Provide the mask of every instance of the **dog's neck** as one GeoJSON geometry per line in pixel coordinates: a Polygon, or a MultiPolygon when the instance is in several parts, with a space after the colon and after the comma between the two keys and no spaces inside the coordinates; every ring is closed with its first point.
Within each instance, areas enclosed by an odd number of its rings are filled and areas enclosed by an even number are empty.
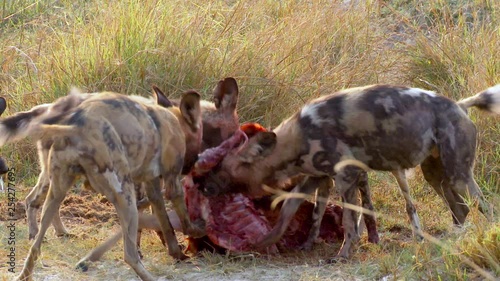
{"type": "Polygon", "coordinates": [[[269,185],[282,186],[288,184],[290,178],[300,174],[300,167],[297,163],[301,150],[301,144],[302,136],[301,131],[297,123],[293,117],[285,121],[272,131],[276,134],[277,143],[272,153],[263,160],[263,168],[270,172],[264,183],[269,185]]]}

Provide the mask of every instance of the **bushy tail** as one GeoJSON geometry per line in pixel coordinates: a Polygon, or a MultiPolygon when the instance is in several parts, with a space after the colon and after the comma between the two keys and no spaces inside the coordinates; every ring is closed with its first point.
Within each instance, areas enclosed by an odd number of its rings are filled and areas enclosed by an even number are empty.
{"type": "Polygon", "coordinates": [[[39,138],[50,136],[50,137],[59,136],[71,136],[77,134],[77,127],[72,126],[68,125],[48,124],[43,123],[44,120],[32,119],[27,118],[21,120],[21,126],[9,126],[9,123],[5,124],[4,121],[0,122],[0,146],[13,142],[17,141],[29,136],[35,139],[41,139],[39,138]]]}
{"type": "MultiPolygon", "coordinates": [[[[48,132],[43,132],[42,128],[48,130],[49,126],[43,125],[43,123],[48,124],[55,124],[52,122],[47,123],[46,121],[60,119],[64,116],[72,112],[74,108],[80,104],[85,100],[92,96],[92,94],[80,94],[73,91],[67,96],[60,98],[51,104],[44,104],[36,106],[28,111],[20,112],[6,118],[0,120],[0,146],[22,139],[29,136],[39,138],[48,132]]],[[[51,128],[55,133],[60,131],[51,128]]]]}
{"type": "Polygon", "coordinates": [[[35,121],[41,116],[47,113],[52,104],[45,104],[34,107],[30,111],[20,112],[8,117],[1,120],[0,123],[0,147],[7,143],[22,139],[30,135],[30,132],[33,128],[32,124],[37,122],[35,121]]]}
{"type": "Polygon", "coordinates": [[[500,114],[500,84],[489,88],[473,96],[459,101],[458,104],[465,110],[470,107],[476,107],[482,110],[497,114],[500,114]]]}

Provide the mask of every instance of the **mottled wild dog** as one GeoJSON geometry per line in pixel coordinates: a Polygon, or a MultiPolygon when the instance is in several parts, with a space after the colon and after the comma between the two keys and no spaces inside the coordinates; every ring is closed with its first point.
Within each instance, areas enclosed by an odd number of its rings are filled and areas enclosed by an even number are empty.
{"type": "MultiPolygon", "coordinates": [[[[239,92],[237,83],[235,79],[230,76],[219,81],[213,91],[214,103],[203,100],[200,102],[202,115],[203,129],[201,150],[219,145],[225,139],[238,129],[239,125],[238,116],[236,110],[239,92]]],[[[45,168],[47,164],[49,150],[52,145],[52,139],[37,140],[37,145],[41,170],[37,183],[25,199],[29,234],[29,239],[34,239],[38,232],[37,217],[37,211],[43,203],[46,197],[49,186],[49,178],[45,168]]],[[[12,122],[10,130],[22,132],[26,126],[30,125],[31,120],[49,112],[64,112],[70,110],[96,94],[84,94],[74,93],[64,105],[65,107],[61,108],[62,104],[45,104],[34,107],[32,110],[22,113],[17,114],[16,122],[12,122]]],[[[195,137],[190,132],[188,136],[188,144],[184,161],[183,173],[187,172],[196,160],[196,157],[200,150],[199,144],[195,137]]],[[[60,217],[59,212],[56,212],[52,223],[57,236],[69,235],[64,225],[60,217]]],[[[158,88],[153,89],[161,99],[163,106],[169,107],[173,105],[180,106],[180,100],[172,100],[171,102],[164,96],[158,88]]],[[[147,104],[153,104],[154,100],[138,97],[134,97],[140,102],[147,104]]]]}
{"type": "Polygon", "coordinates": [[[62,112],[49,111],[48,114],[35,118],[21,130],[11,130],[12,124],[19,120],[18,114],[0,121],[0,145],[28,136],[41,140],[51,139],[46,170],[50,177],[49,192],[42,211],[41,228],[30,250],[22,271],[18,279],[23,280],[31,280],[34,266],[39,254],[44,235],[67,192],[78,176],[84,175],[94,189],[104,195],[116,208],[123,233],[124,245],[124,258],[142,280],[154,280],[153,276],[143,267],[138,254],[136,245],[138,225],[138,216],[136,204],[135,183],[145,182],[147,195],[160,224],[170,255],[178,259],[186,258],[180,249],[165,209],[165,204],[161,194],[160,175],[166,190],[166,196],[173,202],[173,206],[180,218],[185,232],[202,233],[189,220],[180,183],[180,174],[183,167],[186,148],[186,131],[197,132],[201,129],[200,95],[193,90],[184,94],[181,100],[180,108],[175,107],[165,108],[158,105],[150,105],[138,102],[136,98],[108,92],[92,96],[69,110],[63,110],[71,107],[72,95],[59,99],[53,107],[60,108],[62,112]]]}
{"type": "MultiPolygon", "coordinates": [[[[238,116],[236,111],[239,92],[237,84],[234,78],[229,77],[219,81],[213,91],[214,99],[214,103],[201,100],[203,131],[202,146],[201,151],[218,145],[234,133],[239,127],[238,116]]],[[[87,268],[87,262],[99,260],[102,256],[118,242],[120,238],[120,233],[117,233],[88,253],[85,257],[80,260],[77,266],[83,269],[87,268]]],[[[140,218],[139,223],[139,228],[153,229],[157,231],[161,230],[158,222],[155,217],[147,214],[139,213],[140,218]]],[[[175,212],[168,212],[171,221],[174,228],[180,228],[179,219],[175,212]]],[[[189,164],[184,166],[183,174],[189,172],[196,159],[192,162],[188,161],[189,164]]],[[[172,100],[172,104],[178,104],[180,101],[172,100]]],[[[168,102],[164,102],[164,106],[168,106],[168,102]]]]}
{"type": "MultiPolygon", "coordinates": [[[[410,196],[403,170],[420,164],[425,178],[450,207],[455,224],[462,224],[470,210],[465,201],[469,198],[479,201],[480,211],[486,212],[487,206],[480,189],[474,179],[472,171],[476,149],[476,127],[466,114],[467,108],[474,107],[500,114],[500,85],[488,89],[472,97],[456,102],[427,90],[389,85],[373,85],[365,87],[347,89],[310,101],[298,112],[283,122],[272,132],[261,132],[250,138],[246,147],[228,154],[214,173],[220,182],[230,183],[229,189],[236,189],[257,196],[263,193],[262,184],[276,186],[294,176],[304,174],[308,176],[291,192],[308,193],[316,192],[316,203],[313,215],[313,227],[303,248],[310,248],[317,237],[330,187],[333,179],[344,203],[356,204],[359,181],[366,180],[366,172],[356,165],[349,165],[337,172],[333,168],[342,160],[351,159],[372,169],[393,172],[405,196],[407,212],[414,227],[419,228],[418,218],[410,196]]],[[[277,242],[285,231],[292,217],[304,198],[288,198],[282,207],[279,220],[274,229],[255,246],[263,248],[277,242]]],[[[344,242],[337,256],[341,258],[348,258],[354,245],[360,239],[354,210],[345,207],[343,214],[344,242]]],[[[372,206],[371,201],[362,203],[372,206]]]]}
{"type": "Polygon", "coordinates": [[[235,79],[230,76],[219,81],[213,90],[213,102],[209,102],[204,100],[201,101],[203,129],[202,150],[203,151],[208,148],[216,147],[232,135],[235,131],[239,129],[239,123],[237,111],[237,108],[239,93],[238,85],[235,79]]]}

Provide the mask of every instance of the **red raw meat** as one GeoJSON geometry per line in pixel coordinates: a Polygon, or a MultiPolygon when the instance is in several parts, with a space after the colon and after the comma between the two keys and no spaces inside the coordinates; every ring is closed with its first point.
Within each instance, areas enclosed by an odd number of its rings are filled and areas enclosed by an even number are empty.
{"type": "MultiPolygon", "coordinates": [[[[242,143],[246,143],[248,133],[249,137],[256,132],[265,130],[261,125],[249,123],[245,125],[230,138],[217,147],[209,149],[203,152],[189,175],[185,177],[183,184],[185,199],[190,217],[194,221],[201,218],[205,221],[207,237],[199,239],[189,238],[187,251],[194,252],[204,249],[215,250],[219,252],[227,251],[238,252],[257,251],[252,245],[270,232],[279,215],[279,207],[274,210],[270,209],[271,199],[267,197],[252,200],[240,193],[233,193],[207,197],[203,195],[198,184],[194,184],[193,177],[201,177],[207,174],[211,169],[217,165],[230,150],[235,149],[242,143]]],[[[278,246],[284,249],[297,248],[305,242],[312,224],[311,219],[314,204],[310,202],[304,202],[293,219],[287,231],[280,241],[278,246]]],[[[343,230],[341,225],[342,211],[341,207],[329,204],[322,222],[319,238],[326,242],[339,242],[343,240],[343,230]]],[[[278,247],[274,245],[267,249],[257,250],[266,253],[278,253],[278,247]]]]}

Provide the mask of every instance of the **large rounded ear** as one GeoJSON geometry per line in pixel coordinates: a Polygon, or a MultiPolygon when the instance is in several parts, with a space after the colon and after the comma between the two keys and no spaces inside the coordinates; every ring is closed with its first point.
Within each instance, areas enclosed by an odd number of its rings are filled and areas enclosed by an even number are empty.
{"type": "Polygon", "coordinates": [[[242,162],[249,163],[253,163],[256,159],[266,157],[270,155],[274,151],[277,141],[275,133],[271,132],[260,132],[253,136],[249,141],[247,148],[240,153],[240,158],[242,162]]]}
{"type": "Polygon", "coordinates": [[[201,98],[200,94],[195,91],[192,90],[185,92],[182,96],[179,107],[182,115],[192,130],[195,132],[200,129],[202,120],[201,115],[201,109],[200,102],[201,98]]]}
{"type": "Polygon", "coordinates": [[[5,110],[7,106],[7,104],[5,98],[1,97],[0,98],[0,115],[3,114],[3,113],[5,110]]]}
{"type": "Polygon", "coordinates": [[[236,110],[238,99],[239,92],[237,83],[235,79],[231,77],[227,77],[226,79],[220,80],[216,86],[213,91],[214,99],[214,103],[217,109],[227,110],[232,112],[236,110]]]}
{"type": "Polygon", "coordinates": [[[172,107],[173,105],[172,103],[166,96],[157,86],[153,85],[152,87],[152,91],[155,99],[158,105],[160,105],[166,108],[172,107]]]}

